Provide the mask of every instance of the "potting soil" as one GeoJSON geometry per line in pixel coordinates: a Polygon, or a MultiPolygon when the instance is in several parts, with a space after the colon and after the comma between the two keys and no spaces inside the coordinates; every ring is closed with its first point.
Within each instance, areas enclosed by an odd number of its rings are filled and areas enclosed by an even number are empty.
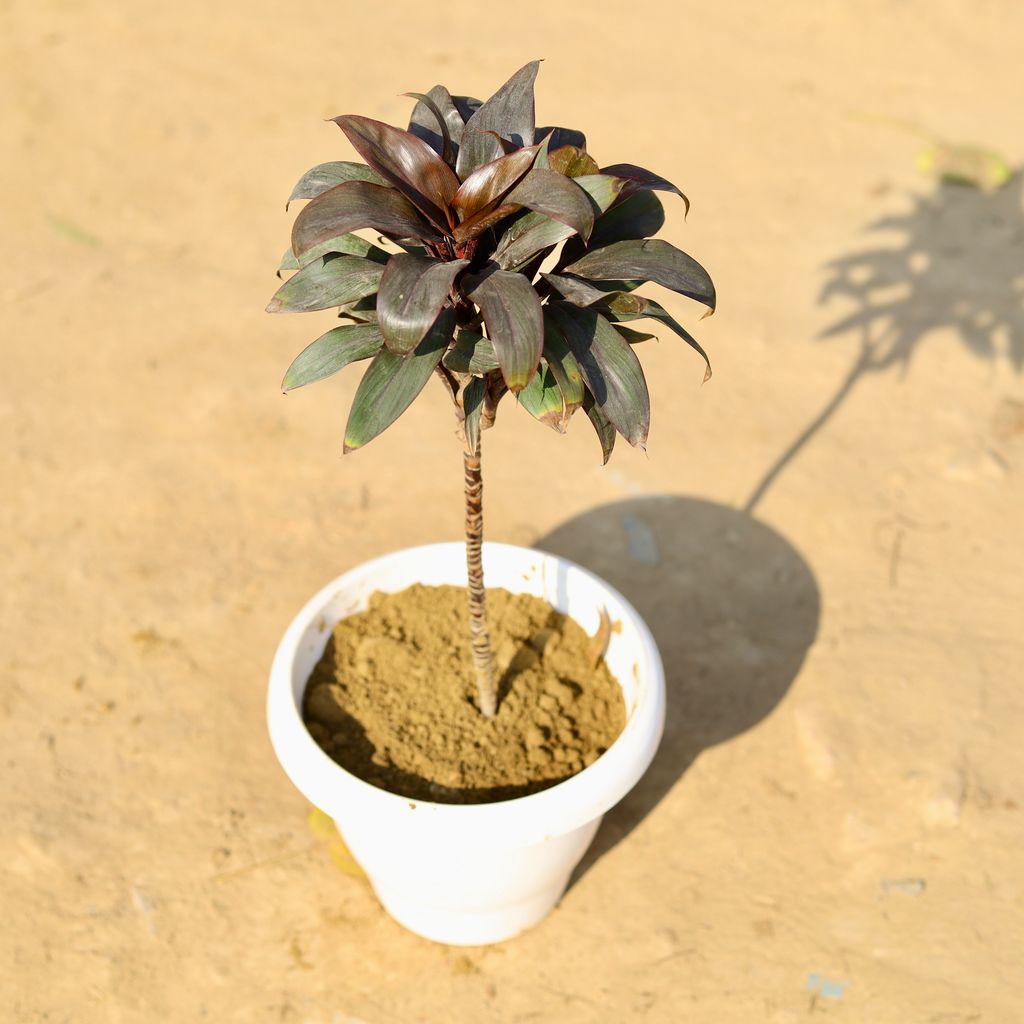
{"type": "Polygon", "coordinates": [[[498,713],[490,720],[479,713],[467,622],[467,596],[464,588],[415,586],[394,595],[373,594],[368,609],[338,622],[307,687],[304,711],[307,728],[323,749],[344,768],[375,785],[409,798],[451,803],[471,803],[507,799],[541,790],[574,775],[597,759],[611,744],[624,727],[625,710],[621,689],[596,651],[600,644],[577,624],[537,597],[489,589],[486,601],[500,698],[498,713]]]}

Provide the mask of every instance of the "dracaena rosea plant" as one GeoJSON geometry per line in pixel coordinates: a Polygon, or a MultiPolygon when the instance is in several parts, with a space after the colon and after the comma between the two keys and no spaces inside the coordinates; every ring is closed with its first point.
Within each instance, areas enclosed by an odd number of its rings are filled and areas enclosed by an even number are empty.
{"type": "Polygon", "coordinates": [[[652,336],[625,326],[628,321],[650,318],[676,333],[707,360],[702,348],[660,304],[635,292],[642,283],[654,282],[715,309],[715,290],[709,275],[692,257],[654,236],[664,223],[664,210],[654,191],[684,194],[666,179],[628,162],[599,167],[579,131],[535,127],[534,84],[540,62],[527,64],[485,102],[451,94],[442,85],[420,95],[406,131],[357,114],[333,118],[365,163],[337,161],[316,166],[301,178],[290,197],[309,201],[297,216],[281,271],[295,270],[267,306],[270,312],[303,312],[337,307],[346,321],[310,344],[291,364],[283,381],[285,392],[324,378],[359,360],[371,360],[358,386],[345,430],[344,452],[361,448],[395,421],[436,374],[453,402],[464,447],[466,532],[470,629],[480,711],[493,716],[498,698],[486,618],[482,563],[481,433],[494,424],[498,403],[510,391],[531,415],[560,432],[581,407],[596,431],[606,463],[618,432],[632,445],[645,446],[649,424],[649,394],[633,345],[652,336]],[[353,233],[361,229],[376,233],[377,245],[353,233]]]}

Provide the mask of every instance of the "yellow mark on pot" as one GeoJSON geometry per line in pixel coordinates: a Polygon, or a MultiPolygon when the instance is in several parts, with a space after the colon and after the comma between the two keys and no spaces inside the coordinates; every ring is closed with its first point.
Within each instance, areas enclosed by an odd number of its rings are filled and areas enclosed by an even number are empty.
{"type": "Polygon", "coordinates": [[[365,878],[365,873],[350,852],[338,832],[334,821],[326,814],[317,808],[312,808],[307,818],[307,823],[310,830],[317,839],[327,843],[329,857],[337,868],[350,877],[365,878]]]}

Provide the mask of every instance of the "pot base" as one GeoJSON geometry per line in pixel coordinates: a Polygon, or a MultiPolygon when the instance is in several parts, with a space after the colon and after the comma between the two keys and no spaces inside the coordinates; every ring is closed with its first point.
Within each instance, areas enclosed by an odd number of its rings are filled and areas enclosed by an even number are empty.
{"type": "Polygon", "coordinates": [[[485,882],[486,893],[459,888],[458,879],[479,871],[476,856],[460,856],[449,848],[438,851],[441,863],[432,864],[428,883],[422,858],[417,857],[417,871],[410,876],[406,865],[399,865],[395,875],[378,873],[370,882],[383,907],[400,925],[428,940],[452,946],[479,946],[508,940],[537,925],[552,911],[564,893],[572,873],[592,841],[602,819],[598,819],[572,833],[548,839],[532,847],[515,850],[514,863],[496,863],[485,882]],[[546,869],[552,861],[561,865],[561,874],[552,878],[546,869]],[[449,875],[450,883],[443,884],[442,875],[449,875]]]}

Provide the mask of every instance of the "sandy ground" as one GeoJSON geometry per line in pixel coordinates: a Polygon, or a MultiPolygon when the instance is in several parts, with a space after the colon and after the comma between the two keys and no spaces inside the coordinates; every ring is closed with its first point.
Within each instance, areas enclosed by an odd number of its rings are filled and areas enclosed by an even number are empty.
{"type": "MultiPolygon", "coordinates": [[[[3,261],[2,582],[0,1017],[26,1022],[301,1022],[309,1024],[444,1022],[796,1022],[815,1018],[879,1024],[1005,1024],[1020,1019],[1024,818],[1021,675],[1024,384],[1011,359],[1024,348],[1024,221],[1018,184],[992,195],[938,187],[913,165],[923,141],[894,118],[954,141],[986,143],[1019,164],[1024,9],[1010,1],[623,5],[615,3],[389,4],[3,2],[0,6],[3,261]],[[331,317],[268,318],[263,312],[291,223],[282,202],[302,170],[351,153],[326,117],[351,110],[403,123],[410,103],[396,94],[441,82],[482,95],[533,56],[541,56],[539,119],[584,127],[601,162],[637,161],[679,182],[695,202],[687,224],[675,205],[665,232],[711,269],[722,296],[718,316],[699,324],[716,376],[702,388],[700,360],[670,337],[642,352],[656,410],[648,456],[624,448],[605,469],[584,421],[561,440],[511,407],[487,440],[488,536],[563,551],[606,573],[648,614],[669,663],[670,721],[663,750],[643,785],[610,818],[562,906],[536,930],[499,947],[458,952],[417,939],[386,918],[364,882],[339,871],[271,754],[262,717],[266,674],[280,631],[308,595],[345,567],[399,546],[459,536],[460,454],[439,388],[367,450],[341,460],[341,431],[358,372],[283,399],[276,386],[288,361],[331,317]],[[872,354],[823,427],[744,512],[760,481],[851,372],[865,343],[872,354]]],[[[696,310],[665,298],[692,325],[696,310]]]]}

